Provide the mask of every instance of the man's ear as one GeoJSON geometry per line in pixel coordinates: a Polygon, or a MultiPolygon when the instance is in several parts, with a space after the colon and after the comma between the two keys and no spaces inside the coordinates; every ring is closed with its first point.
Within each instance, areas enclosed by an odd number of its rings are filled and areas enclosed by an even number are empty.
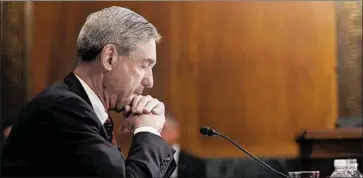
{"type": "Polygon", "coordinates": [[[105,70],[110,71],[112,70],[112,65],[117,61],[118,53],[115,45],[111,44],[108,44],[104,46],[100,54],[100,58],[101,62],[102,65],[105,70]]]}

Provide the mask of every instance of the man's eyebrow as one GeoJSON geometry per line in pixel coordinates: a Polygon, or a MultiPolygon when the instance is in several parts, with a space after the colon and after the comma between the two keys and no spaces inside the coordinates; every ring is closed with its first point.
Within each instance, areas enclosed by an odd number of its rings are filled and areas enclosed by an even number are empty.
{"type": "Polygon", "coordinates": [[[151,58],[145,58],[144,61],[146,61],[150,63],[151,64],[157,63],[155,62],[157,61],[151,58]]]}

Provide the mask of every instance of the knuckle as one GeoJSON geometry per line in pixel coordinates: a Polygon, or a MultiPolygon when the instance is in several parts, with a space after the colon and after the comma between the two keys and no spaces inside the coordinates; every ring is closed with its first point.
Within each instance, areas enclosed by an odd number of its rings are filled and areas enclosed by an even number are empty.
{"type": "Polygon", "coordinates": [[[149,99],[146,97],[144,97],[140,99],[140,102],[145,102],[149,99]]]}
{"type": "Polygon", "coordinates": [[[154,98],[153,101],[156,103],[160,104],[161,103],[158,99],[154,98]]]}
{"type": "Polygon", "coordinates": [[[165,109],[165,107],[164,103],[160,102],[159,106],[160,106],[161,109],[165,109]]]}
{"type": "Polygon", "coordinates": [[[145,103],[153,99],[152,98],[150,95],[148,95],[144,97],[139,101],[145,103]]]}
{"type": "Polygon", "coordinates": [[[148,105],[144,108],[143,109],[144,112],[149,112],[151,109],[150,105],[148,105]]]}

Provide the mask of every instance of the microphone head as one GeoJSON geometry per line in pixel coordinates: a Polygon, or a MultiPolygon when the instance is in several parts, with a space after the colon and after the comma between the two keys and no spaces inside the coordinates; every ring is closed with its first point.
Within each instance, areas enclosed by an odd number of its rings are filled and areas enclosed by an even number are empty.
{"type": "Polygon", "coordinates": [[[202,127],[200,127],[200,133],[203,135],[207,135],[208,130],[209,128],[204,126],[202,127]]]}
{"type": "Polygon", "coordinates": [[[205,126],[204,126],[200,128],[200,133],[203,135],[210,136],[217,135],[217,132],[215,130],[205,126]]]}

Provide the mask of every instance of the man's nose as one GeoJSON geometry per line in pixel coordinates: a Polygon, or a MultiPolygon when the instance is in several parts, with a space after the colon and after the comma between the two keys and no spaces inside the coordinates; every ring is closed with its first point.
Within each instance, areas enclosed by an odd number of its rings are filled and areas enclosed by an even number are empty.
{"type": "Polygon", "coordinates": [[[142,85],[146,88],[152,88],[153,86],[153,76],[151,75],[146,77],[142,80],[142,85]]]}

